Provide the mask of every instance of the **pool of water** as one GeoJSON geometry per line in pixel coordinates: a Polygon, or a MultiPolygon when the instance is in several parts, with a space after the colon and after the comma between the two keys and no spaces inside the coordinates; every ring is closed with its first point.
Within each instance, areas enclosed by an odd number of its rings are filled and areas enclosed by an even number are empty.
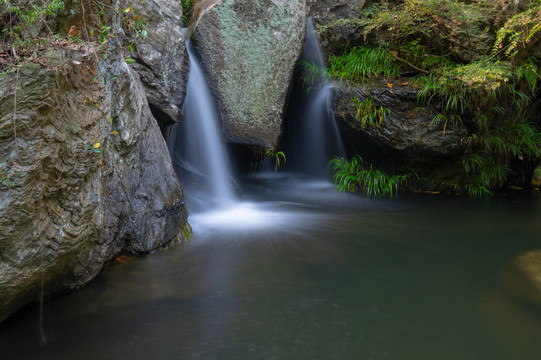
{"type": "Polygon", "coordinates": [[[82,290],[45,301],[43,331],[48,343],[41,347],[39,339],[37,305],[27,307],[0,326],[0,359],[312,359],[413,360],[538,360],[541,356],[541,310],[507,296],[501,282],[501,274],[507,264],[520,253],[541,248],[541,193],[517,192],[480,200],[444,195],[404,195],[393,201],[337,194],[325,184],[305,184],[271,192],[261,191],[228,209],[190,215],[194,236],[189,242],[171,246],[152,255],[125,259],[104,269],[97,279],[82,290]]]}

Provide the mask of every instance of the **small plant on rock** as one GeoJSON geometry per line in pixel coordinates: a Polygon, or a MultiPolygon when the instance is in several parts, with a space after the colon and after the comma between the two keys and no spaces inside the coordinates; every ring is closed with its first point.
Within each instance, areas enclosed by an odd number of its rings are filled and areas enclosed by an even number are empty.
{"type": "Polygon", "coordinates": [[[368,126],[379,128],[382,123],[391,112],[390,110],[382,106],[375,105],[373,96],[364,100],[360,100],[356,97],[352,99],[352,100],[356,107],[356,120],[360,122],[363,130],[368,126]]]}
{"type": "Polygon", "coordinates": [[[286,162],[286,158],[285,154],[281,151],[277,151],[272,147],[266,149],[266,157],[269,158],[273,159],[275,162],[275,171],[274,169],[275,173],[281,164],[281,159],[284,163],[286,162]]]}

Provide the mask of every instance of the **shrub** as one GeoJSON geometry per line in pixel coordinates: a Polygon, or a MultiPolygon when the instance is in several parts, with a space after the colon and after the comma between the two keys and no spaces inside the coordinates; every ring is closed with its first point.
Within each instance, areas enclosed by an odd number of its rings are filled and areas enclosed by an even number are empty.
{"type": "Polygon", "coordinates": [[[371,164],[367,165],[359,155],[355,155],[352,159],[348,161],[344,158],[340,157],[336,157],[329,162],[334,171],[333,180],[337,186],[337,190],[341,192],[351,192],[360,191],[369,196],[388,196],[392,197],[396,195],[399,187],[408,179],[409,175],[389,175],[382,171],[374,169],[371,164]]]}

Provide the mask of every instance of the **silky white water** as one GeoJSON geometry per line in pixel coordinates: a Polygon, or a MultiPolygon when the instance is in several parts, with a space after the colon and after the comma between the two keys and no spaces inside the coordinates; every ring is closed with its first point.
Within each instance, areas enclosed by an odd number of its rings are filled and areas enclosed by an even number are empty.
{"type": "MultiPolygon", "coordinates": [[[[234,202],[234,195],[231,184],[232,179],[227,155],[221,133],[220,120],[203,71],[195,55],[191,42],[187,39],[186,43],[190,61],[190,68],[187,87],[187,95],[184,103],[182,123],[171,126],[168,130],[168,144],[173,163],[183,169],[202,182],[208,184],[208,188],[204,193],[205,201],[219,207],[226,207],[234,202]]],[[[185,187],[190,188],[189,184],[182,183],[185,187]]]]}

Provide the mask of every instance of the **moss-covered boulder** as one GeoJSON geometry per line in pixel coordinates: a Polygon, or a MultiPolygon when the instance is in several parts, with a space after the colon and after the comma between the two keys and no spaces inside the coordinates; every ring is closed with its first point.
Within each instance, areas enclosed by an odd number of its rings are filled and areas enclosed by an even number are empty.
{"type": "Polygon", "coordinates": [[[534,170],[531,182],[531,185],[536,186],[541,186],[541,164],[538,164],[538,165],[534,170]]]}
{"type": "Polygon", "coordinates": [[[193,35],[199,50],[222,115],[226,140],[232,143],[262,147],[276,146],[281,133],[286,98],[296,64],[301,54],[304,41],[310,0],[293,0],[289,1],[277,0],[223,0],[218,3],[211,1],[213,7],[201,16],[193,35]]]}
{"type": "Polygon", "coordinates": [[[503,274],[504,285],[508,293],[509,294],[521,300],[527,301],[541,306],[541,250],[533,250],[523,254],[514,259],[506,268],[503,274]]]}

